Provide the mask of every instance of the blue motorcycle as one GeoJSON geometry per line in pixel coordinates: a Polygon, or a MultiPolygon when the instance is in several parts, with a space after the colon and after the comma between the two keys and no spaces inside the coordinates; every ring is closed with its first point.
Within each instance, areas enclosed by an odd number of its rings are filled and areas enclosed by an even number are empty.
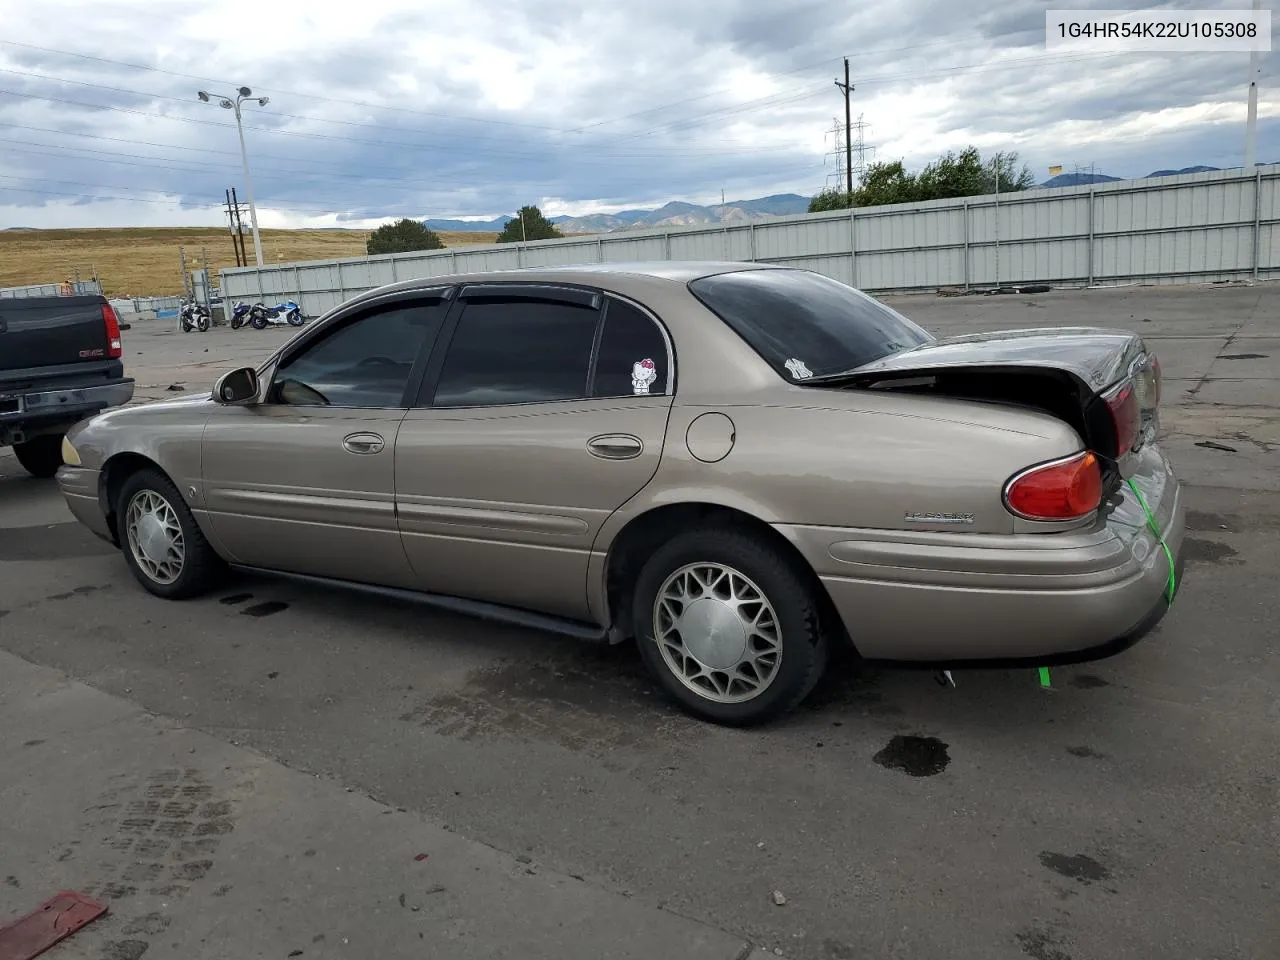
{"type": "Polygon", "coordinates": [[[240,302],[236,304],[232,311],[229,322],[232,329],[239,329],[248,323],[251,312],[253,308],[247,303],[240,302]]]}
{"type": "Polygon", "coordinates": [[[255,304],[251,309],[249,321],[255,329],[264,329],[270,325],[282,325],[301,326],[305,323],[305,319],[298,304],[292,300],[288,300],[271,307],[267,307],[262,304],[255,304]]]}

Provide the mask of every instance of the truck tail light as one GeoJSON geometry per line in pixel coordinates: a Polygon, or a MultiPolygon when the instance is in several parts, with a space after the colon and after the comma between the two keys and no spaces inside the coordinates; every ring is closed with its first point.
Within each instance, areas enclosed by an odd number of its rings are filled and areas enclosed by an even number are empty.
{"type": "Polygon", "coordinates": [[[111,358],[122,358],[123,351],[119,319],[113,307],[109,304],[102,304],[102,314],[106,332],[107,348],[107,356],[111,358]]]}
{"type": "Polygon", "coordinates": [[[1028,468],[1013,476],[1005,486],[1004,498],[1007,508],[1015,515],[1025,519],[1041,521],[1061,521],[1078,519],[1089,515],[1099,508],[1103,493],[1103,476],[1098,458],[1092,451],[1084,451],[1069,457],[1028,468]]]}

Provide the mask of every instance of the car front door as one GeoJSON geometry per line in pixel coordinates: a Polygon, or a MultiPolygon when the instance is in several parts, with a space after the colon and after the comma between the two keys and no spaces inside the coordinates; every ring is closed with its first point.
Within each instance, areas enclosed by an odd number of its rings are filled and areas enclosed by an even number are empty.
{"type": "Polygon", "coordinates": [[[422,590],[588,621],[587,572],[593,543],[603,522],[650,481],[659,463],[672,401],[672,354],[666,332],[652,316],[625,300],[589,290],[495,283],[463,288],[427,370],[417,404],[404,418],[396,443],[397,507],[405,549],[422,590]]]}
{"type": "Polygon", "coordinates": [[[202,443],[203,496],[214,536],[234,561],[247,566],[407,588],[415,582],[401,543],[394,511],[396,435],[448,309],[441,293],[381,302],[324,325],[281,356],[258,404],[218,407],[208,421],[202,443]]]}

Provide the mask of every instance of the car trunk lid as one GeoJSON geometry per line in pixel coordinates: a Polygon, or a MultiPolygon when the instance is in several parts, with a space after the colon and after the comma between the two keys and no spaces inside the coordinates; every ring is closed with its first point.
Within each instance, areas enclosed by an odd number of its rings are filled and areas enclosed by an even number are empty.
{"type": "Polygon", "coordinates": [[[804,387],[885,390],[1027,407],[1047,412],[1071,424],[1088,448],[1115,466],[1120,476],[1127,476],[1137,452],[1156,438],[1161,374],[1157,358],[1138,335],[1099,328],[1075,327],[1007,331],[939,339],[888,356],[839,374],[800,381],[804,387]]]}

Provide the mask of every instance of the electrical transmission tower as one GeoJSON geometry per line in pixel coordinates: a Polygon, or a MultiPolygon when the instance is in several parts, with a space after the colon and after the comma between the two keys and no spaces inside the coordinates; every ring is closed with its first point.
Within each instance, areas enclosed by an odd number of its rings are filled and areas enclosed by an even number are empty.
{"type": "Polygon", "coordinates": [[[865,131],[869,126],[860,114],[857,120],[852,123],[852,136],[846,141],[844,124],[838,119],[834,119],[832,131],[834,148],[826,154],[830,157],[837,158],[834,168],[828,175],[826,181],[826,188],[843,192],[851,180],[856,190],[865,172],[869,157],[874,155],[875,148],[865,142],[865,131]]]}

